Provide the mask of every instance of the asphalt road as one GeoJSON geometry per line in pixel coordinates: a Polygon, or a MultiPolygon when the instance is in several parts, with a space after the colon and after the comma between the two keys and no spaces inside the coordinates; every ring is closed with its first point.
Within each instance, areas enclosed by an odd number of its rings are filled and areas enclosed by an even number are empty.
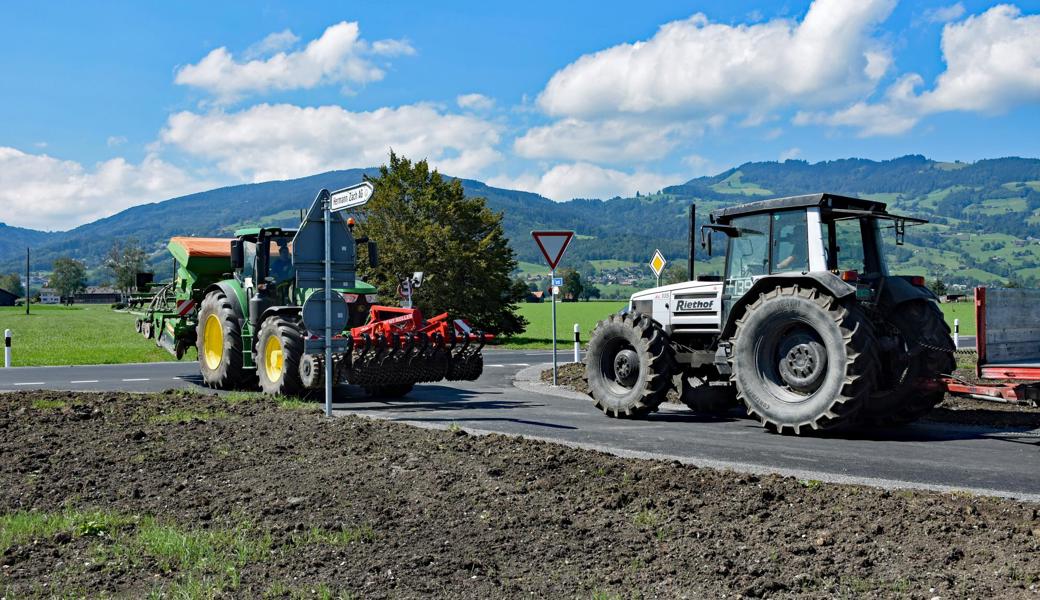
{"type": "MultiPolygon", "coordinates": [[[[369,399],[349,385],[336,390],[336,414],[350,413],[432,427],[448,427],[454,424],[476,433],[493,432],[545,439],[611,452],[619,455],[673,459],[704,466],[761,473],[776,472],[805,479],[933,489],[956,489],[1040,501],[1040,432],[926,423],[890,430],[874,430],[827,437],[799,437],[771,435],[754,422],[736,415],[722,419],[699,418],[682,407],[666,407],[645,421],[612,420],[603,415],[587,400],[573,394],[556,396],[534,383],[513,384],[518,372],[525,379],[537,378],[538,364],[549,360],[546,351],[487,351],[484,374],[479,381],[419,386],[406,398],[390,401],[369,399]]],[[[33,389],[157,391],[196,386],[199,381],[195,362],[124,365],[0,369],[0,392],[33,389]]]]}

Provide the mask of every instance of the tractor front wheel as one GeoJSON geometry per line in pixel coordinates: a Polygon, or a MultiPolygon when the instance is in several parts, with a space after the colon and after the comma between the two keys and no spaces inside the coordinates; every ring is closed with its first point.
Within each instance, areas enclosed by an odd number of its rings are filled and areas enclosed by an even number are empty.
{"type": "MultiPolygon", "coordinates": [[[[239,322],[230,301],[223,291],[217,290],[209,293],[204,299],[200,307],[197,329],[197,347],[201,374],[206,385],[219,389],[228,389],[243,386],[250,376],[243,366],[242,336],[239,322]]],[[[144,324],[147,331],[151,332],[151,321],[144,324]]]]}
{"type": "Polygon", "coordinates": [[[789,431],[799,435],[804,429],[834,429],[851,425],[873,389],[875,368],[870,350],[876,343],[871,329],[856,306],[840,304],[835,298],[811,288],[779,287],[760,295],[737,321],[737,329],[732,341],[732,371],[738,394],[750,413],[767,426],[781,433],[789,431]]]}
{"type": "Polygon", "coordinates": [[[304,350],[303,332],[298,324],[275,314],[263,321],[258,335],[256,359],[258,376],[261,388],[266,394],[273,395],[298,396],[304,392],[304,386],[300,376],[299,364],[304,350]]]}
{"type": "Polygon", "coordinates": [[[651,318],[640,313],[629,313],[624,315],[613,314],[606,320],[599,322],[591,337],[586,356],[585,375],[590,393],[599,408],[609,416],[619,418],[640,418],[656,410],[671,387],[671,378],[675,360],[673,350],[665,333],[651,318]]]}

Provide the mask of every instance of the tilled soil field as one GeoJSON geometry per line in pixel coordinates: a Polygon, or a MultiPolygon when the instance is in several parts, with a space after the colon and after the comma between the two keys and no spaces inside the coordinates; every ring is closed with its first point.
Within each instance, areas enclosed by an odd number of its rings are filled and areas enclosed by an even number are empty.
{"type": "Polygon", "coordinates": [[[563,597],[581,598],[820,597],[880,597],[945,598],[1040,597],[1040,506],[1006,500],[921,492],[901,492],[710,470],[674,463],[625,459],[531,440],[424,429],[355,417],[327,419],[311,408],[268,400],[176,394],[148,395],[39,392],[0,395],[0,597],[235,597],[468,598],[563,597]]]}
{"type": "MultiPolygon", "coordinates": [[[[1031,405],[1013,404],[985,401],[947,395],[943,402],[924,417],[925,421],[966,425],[1015,428],[1040,428],[1040,408],[1031,405]]],[[[582,393],[588,393],[587,385],[583,378],[584,366],[579,363],[567,363],[558,367],[557,384],[582,393]]],[[[552,383],[552,369],[546,369],[541,374],[541,380],[546,383],[552,383]]],[[[668,400],[678,404],[678,396],[674,390],[669,393],[668,400]]],[[[974,379],[973,373],[958,373],[968,380],[974,379]]],[[[742,408],[735,408],[733,413],[743,413],[742,408]]]]}

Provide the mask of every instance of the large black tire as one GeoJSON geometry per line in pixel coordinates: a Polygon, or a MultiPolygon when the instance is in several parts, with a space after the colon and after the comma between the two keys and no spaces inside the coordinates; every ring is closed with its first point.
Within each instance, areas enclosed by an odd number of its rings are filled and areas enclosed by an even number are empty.
{"type": "Polygon", "coordinates": [[[872,331],[855,305],[843,305],[830,296],[813,289],[796,286],[779,287],[759,295],[738,321],[734,337],[731,363],[738,396],[746,405],[748,413],[778,432],[800,434],[804,430],[830,430],[850,426],[873,390],[874,368],[870,350],[876,342],[872,331]]]}
{"type": "Polygon", "coordinates": [[[727,382],[727,385],[712,385],[708,378],[689,375],[685,373],[675,376],[674,388],[679,392],[679,400],[691,410],[698,414],[714,416],[724,415],[738,406],[740,402],[737,397],[735,386],[727,382]]]}
{"type": "Polygon", "coordinates": [[[936,303],[925,301],[913,301],[897,306],[883,317],[898,332],[902,342],[902,347],[887,354],[889,359],[897,362],[888,365],[892,387],[874,392],[860,417],[868,424],[879,426],[903,425],[914,421],[924,416],[944,399],[945,391],[933,385],[938,376],[951,374],[956,367],[951,331],[936,303]]]}
{"type": "Polygon", "coordinates": [[[365,386],[365,390],[368,395],[379,398],[399,398],[404,396],[411,392],[415,384],[399,384],[397,385],[365,386]]]}
{"type": "Polygon", "coordinates": [[[260,327],[257,339],[256,352],[257,375],[261,389],[266,394],[280,396],[302,396],[305,390],[300,374],[299,364],[304,352],[303,329],[299,323],[279,315],[274,315],[264,320],[260,327]]]}
{"type": "Polygon", "coordinates": [[[624,315],[613,314],[607,319],[599,322],[591,337],[586,355],[585,377],[591,395],[600,409],[609,416],[619,418],[641,418],[656,410],[671,387],[671,378],[675,363],[673,350],[666,335],[651,318],[640,313],[628,313],[624,315]]]}
{"type": "MultiPolygon", "coordinates": [[[[230,301],[222,291],[216,290],[208,293],[200,306],[197,329],[197,347],[201,374],[207,386],[219,389],[230,389],[242,386],[251,379],[251,374],[244,369],[241,328],[239,321],[230,301]],[[207,328],[211,338],[207,346],[207,328]]],[[[151,330],[151,323],[146,323],[146,329],[151,330]]]]}

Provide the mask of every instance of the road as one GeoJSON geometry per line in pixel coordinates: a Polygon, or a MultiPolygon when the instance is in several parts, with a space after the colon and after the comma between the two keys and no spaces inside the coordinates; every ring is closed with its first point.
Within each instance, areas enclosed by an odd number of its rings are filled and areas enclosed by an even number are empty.
{"type": "MultiPolygon", "coordinates": [[[[548,358],[547,352],[490,350],[485,355],[485,374],[476,382],[418,386],[408,398],[390,401],[369,399],[347,385],[337,390],[336,414],[350,413],[432,427],[447,427],[454,424],[476,433],[494,432],[551,440],[623,455],[672,459],[699,465],[760,473],[775,472],[805,479],[931,489],[956,489],[1040,501],[1040,431],[998,430],[992,428],[926,423],[890,430],[874,430],[827,437],[799,437],[771,435],[754,422],[735,415],[720,419],[701,418],[680,407],[666,407],[643,422],[608,419],[582,397],[550,395],[532,383],[513,384],[518,373],[528,380],[548,358]]],[[[199,381],[195,362],[124,365],[0,369],[0,392],[33,389],[154,391],[195,387],[199,381]]]]}

